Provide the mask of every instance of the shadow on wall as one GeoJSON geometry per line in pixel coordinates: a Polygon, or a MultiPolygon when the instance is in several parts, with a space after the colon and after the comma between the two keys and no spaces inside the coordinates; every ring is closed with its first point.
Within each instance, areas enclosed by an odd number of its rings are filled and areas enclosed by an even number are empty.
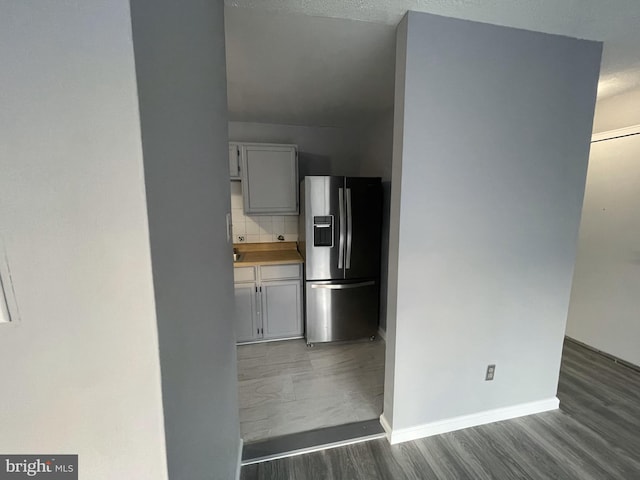
{"type": "Polygon", "coordinates": [[[382,182],[383,194],[383,205],[382,228],[381,251],[380,302],[380,315],[379,324],[382,329],[386,331],[387,305],[388,271],[389,245],[389,233],[391,186],[391,180],[386,180],[382,182]]]}
{"type": "Polygon", "coordinates": [[[306,176],[317,175],[327,175],[331,174],[331,157],[324,155],[317,155],[305,152],[299,151],[298,158],[298,162],[299,178],[300,180],[306,176]]]}
{"type": "Polygon", "coordinates": [[[299,177],[301,180],[304,176],[321,175],[346,176],[360,176],[360,159],[355,155],[351,155],[345,158],[337,158],[326,155],[320,155],[299,151],[298,155],[299,177]]]}

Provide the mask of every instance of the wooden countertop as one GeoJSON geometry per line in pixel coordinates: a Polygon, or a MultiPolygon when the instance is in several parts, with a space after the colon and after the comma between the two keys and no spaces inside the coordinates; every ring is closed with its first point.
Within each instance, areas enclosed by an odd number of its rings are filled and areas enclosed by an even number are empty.
{"type": "Polygon", "coordinates": [[[303,263],[303,259],[297,250],[297,246],[295,242],[279,242],[275,243],[246,243],[234,244],[234,247],[238,253],[242,253],[239,261],[234,262],[234,267],[240,267],[260,265],[285,264],[296,264],[303,263]]]}

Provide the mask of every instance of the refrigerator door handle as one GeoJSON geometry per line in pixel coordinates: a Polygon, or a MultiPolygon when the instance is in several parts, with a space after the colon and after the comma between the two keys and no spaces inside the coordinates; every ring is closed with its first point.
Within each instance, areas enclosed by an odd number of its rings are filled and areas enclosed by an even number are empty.
{"type": "Polygon", "coordinates": [[[333,290],[342,289],[350,289],[368,286],[375,285],[375,281],[371,280],[373,281],[368,281],[356,283],[340,284],[311,284],[310,287],[314,289],[329,289],[333,290]]]}
{"type": "Polygon", "coordinates": [[[352,236],[352,219],[351,196],[351,188],[346,188],[346,220],[347,224],[346,233],[346,258],[345,262],[346,269],[350,269],[351,267],[352,236]]]}
{"type": "Polygon", "coordinates": [[[345,232],[345,223],[344,200],[344,191],[343,187],[338,189],[339,203],[339,235],[338,268],[341,269],[343,268],[344,260],[344,254],[345,232]]]}

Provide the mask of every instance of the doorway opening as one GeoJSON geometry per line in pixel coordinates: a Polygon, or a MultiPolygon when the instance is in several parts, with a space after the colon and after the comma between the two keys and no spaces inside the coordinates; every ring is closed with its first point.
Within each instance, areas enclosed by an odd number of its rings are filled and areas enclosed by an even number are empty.
{"type": "MultiPolygon", "coordinates": [[[[262,264],[236,277],[236,298],[241,298],[246,319],[237,349],[239,402],[241,434],[246,450],[268,441],[286,443],[286,436],[315,432],[299,439],[337,438],[337,427],[370,422],[378,423],[383,408],[388,240],[392,150],[395,53],[395,27],[351,20],[269,12],[264,10],[225,6],[225,19],[229,117],[229,133],[231,174],[231,230],[234,246],[240,254],[271,244],[290,243],[298,249],[302,232],[290,211],[284,214],[255,213],[262,207],[257,203],[246,208],[244,203],[261,195],[269,200],[282,197],[280,213],[289,205],[282,194],[290,185],[283,180],[274,181],[280,188],[253,188],[242,169],[270,143],[269,162],[276,162],[275,147],[285,152],[287,146],[295,146],[297,155],[297,180],[310,176],[376,177],[382,178],[383,201],[379,285],[380,310],[372,315],[381,326],[374,338],[347,342],[316,343],[311,348],[299,332],[285,339],[271,337],[264,319],[249,321],[250,312],[267,308],[265,298],[269,295],[278,296],[274,286],[281,288],[284,309],[295,301],[295,281],[304,286],[304,275],[280,270],[277,277],[263,275],[262,264]]],[[[296,332],[294,322],[281,320],[281,331],[296,332]]],[[[274,176],[277,169],[267,169],[259,175],[260,180],[274,176]]],[[[381,434],[368,428],[366,436],[381,434]]]]}

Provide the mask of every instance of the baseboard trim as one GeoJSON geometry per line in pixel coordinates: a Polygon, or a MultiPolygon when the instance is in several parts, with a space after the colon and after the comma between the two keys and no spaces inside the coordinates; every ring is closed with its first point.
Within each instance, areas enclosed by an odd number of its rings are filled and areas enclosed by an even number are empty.
{"type": "Polygon", "coordinates": [[[386,342],[386,331],[379,327],[378,332],[378,336],[383,340],[386,342]]]}
{"type": "Polygon", "coordinates": [[[240,437],[239,443],[238,454],[236,470],[235,478],[236,480],[240,480],[242,464],[243,439],[241,438],[240,437]]]}
{"type": "Polygon", "coordinates": [[[380,419],[382,425],[386,432],[391,444],[395,444],[458,430],[539,413],[559,409],[559,400],[558,397],[501,408],[486,411],[439,421],[402,429],[392,429],[383,414],[380,419]]]}
{"type": "Polygon", "coordinates": [[[387,439],[388,439],[391,444],[391,437],[392,429],[387,419],[383,413],[380,417],[380,423],[385,431],[387,439]]]}

